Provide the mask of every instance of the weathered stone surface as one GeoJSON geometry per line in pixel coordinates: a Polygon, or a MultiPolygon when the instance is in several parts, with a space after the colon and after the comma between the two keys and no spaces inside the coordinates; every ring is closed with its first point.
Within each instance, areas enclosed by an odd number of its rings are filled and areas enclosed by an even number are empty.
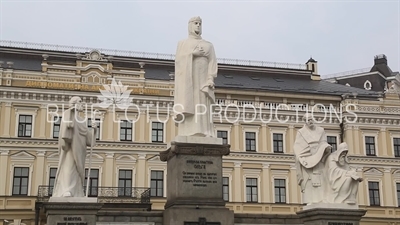
{"type": "Polygon", "coordinates": [[[44,208],[46,212],[47,220],[48,225],[96,225],[96,216],[97,212],[102,206],[102,204],[96,203],[69,203],[67,204],[63,203],[49,202],[44,204],[44,208]]]}
{"type": "Polygon", "coordinates": [[[303,221],[304,225],[338,225],[342,223],[349,225],[359,225],[361,219],[365,214],[367,210],[355,209],[347,209],[317,208],[313,208],[315,209],[310,209],[297,212],[297,214],[302,221],[303,221]]]}
{"type": "Polygon", "coordinates": [[[234,212],[226,208],[201,208],[197,209],[193,207],[192,208],[186,207],[172,207],[164,210],[164,220],[163,225],[173,225],[184,224],[184,222],[198,222],[200,218],[205,218],[209,222],[218,222],[222,225],[234,225],[234,212]]]}
{"type": "Polygon", "coordinates": [[[172,142],[171,142],[170,146],[167,151],[160,152],[160,160],[163,161],[167,161],[171,158],[176,155],[197,155],[214,156],[218,156],[229,155],[230,151],[230,145],[220,145],[210,144],[205,141],[203,144],[195,143],[172,142]]]}

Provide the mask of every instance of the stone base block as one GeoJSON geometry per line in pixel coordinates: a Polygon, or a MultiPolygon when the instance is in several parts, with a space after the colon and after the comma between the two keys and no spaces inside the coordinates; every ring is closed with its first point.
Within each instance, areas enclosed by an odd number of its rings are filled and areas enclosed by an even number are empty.
{"type": "Polygon", "coordinates": [[[302,221],[303,221],[304,225],[360,225],[360,220],[365,214],[367,210],[355,209],[349,209],[327,208],[315,208],[311,209],[303,210],[296,213],[302,221]]]}
{"type": "Polygon", "coordinates": [[[69,203],[63,202],[48,202],[43,204],[46,213],[47,219],[47,225],[96,225],[96,218],[97,212],[101,209],[102,205],[101,203],[97,203],[67,202],[69,203]]]}
{"type": "Polygon", "coordinates": [[[192,206],[194,207],[171,207],[165,210],[163,214],[163,225],[176,225],[199,224],[222,225],[234,225],[234,212],[228,209],[223,207],[219,208],[211,207],[213,208],[202,207],[198,207],[192,206]]]}
{"type": "Polygon", "coordinates": [[[351,205],[343,203],[316,203],[318,204],[313,204],[304,206],[303,209],[304,210],[312,209],[316,208],[333,209],[359,209],[358,205],[357,204],[351,205]]]}

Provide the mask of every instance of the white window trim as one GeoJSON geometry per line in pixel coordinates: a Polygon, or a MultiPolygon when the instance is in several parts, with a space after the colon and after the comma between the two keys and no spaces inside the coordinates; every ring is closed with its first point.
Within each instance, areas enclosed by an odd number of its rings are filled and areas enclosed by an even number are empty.
{"type": "Polygon", "coordinates": [[[391,143],[391,147],[393,155],[393,157],[395,157],[394,144],[394,138],[400,138],[400,133],[392,133],[391,131],[390,135],[391,143]]]}
{"type": "Polygon", "coordinates": [[[228,138],[227,144],[231,144],[231,138],[230,134],[231,136],[232,125],[230,124],[214,124],[215,136],[216,138],[217,136],[217,131],[227,131],[227,140],[228,138]]]}
{"type": "Polygon", "coordinates": [[[127,165],[120,165],[122,166],[118,166],[116,167],[115,176],[115,184],[117,184],[112,186],[119,187],[119,171],[122,170],[131,170],[132,172],[131,182],[132,186],[131,186],[132,188],[135,187],[135,182],[136,178],[135,173],[136,172],[134,167],[130,167],[127,165]]]}
{"type": "MultiPolygon", "coordinates": [[[[100,119],[99,124],[97,124],[97,130],[99,133],[99,140],[96,139],[96,141],[101,141],[102,139],[102,132],[104,124],[103,121],[104,123],[104,114],[102,114],[100,118],[95,117],[97,118],[95,119],[100,119]]],[[[86,121],[86,125],[88,128],[90,132],[91,128],[88,125],[89,118],[90,120],[94,119],[92,117],[88,117],[86,121]]]]}
{"type": "Polygon", "coordinates": [[[27,196],[31,196],[31,189],[33,177],[33,161],[31,162],[17,162],[17,161],[11,163],[10,172],[10,176],[9,193],[10,196],[13,196],[13,191],[14,173],[14,168],[19,167],[25,167],[29,168],[28,177],[28,188],[26,197],[27,196]]]}
{"type": "Polygon", "coordinates": [[[136,163],[137,159],[132,156],[127,154],[125,154],[118,156],[115,160],[115,169],[116,167],[115,176],[115,183],[117,187],[118,185],[119,175],[119,171],[120,169],[125,170],[132,170],[132,187],[135,187],[136,181],[136,163]]]}
{"type": "Polygon", "coordinates": [[[361,131],[362,135],[362,140],[364,152],[364,155],[367,155],[366,148],[365,137],[368,136],[373,136],[375,140],[374,139],[375,145],[375,154],[378,158],[379,154],[379,146],[378,139],[379,141],[378,134],[379,136],[379,131],[369,131],[363,130],[361,131]]]}
{"type": "MultiPolygon", "coordinates": [[[[256,150],[255,152],[259,152],[259,131],[261,126],[260,125],[256,126],[242,125],[243,145],[243,151],[246,152],[247,152],[246,147],[246,132],[255,132],[256,150]]],[[[250,152],[252,152],[251,150],[250,152]]]]}
{"type": "Polygon", "coordinates": [[[50,169],[52,168],[56,168],[58,172],[58,165],[57,165],[53,163],[49,163],[46,168],[46,183],[44,185],[48,186],[49,185],[50,177],[50,169]]]}
{"type": "MultiPolygon", "coordinates": [[[[283,153],[284,155],[286,152],[286,138],[287,128],[279,127],[269,127],[271,136],[271,153],[275,153],[274,151],[273,138],[273,134],[282,134],[283,136],[283,153]]],[[[282,154],[282,153],[278,153],[278,154],[282,154]]]]}
{"type": "Polygon", "coordinates": [[[400,205],[399,199],[400,197],[400,193],[398,197],[397,195],[397,185],[395,184],[400,183],[400,169],[399,169],[395,171],[394,170],[393,177],[393,181],[395,196],[395,205],[396,203],[395,207],[399,207],[400,205]]]}
{"type": "Polygon", "coordinates": [[[288,174],[289,176],[289,170],[271,170],[272,177],[271,181],[272,191],[272,198],[275,204],[276,200],[275,199],[275,179],[284,179],[285,181],[285,188],[286,202],[284,203],[276,203],[279,204],[290,204],[289,191],[289,179],[288,174]]]}
{"type": "MultiPolygon", "coordinates": [[[[154,122],[158,122],[163,123],[163,139],[161,143],[165,143],[166,141],[166,129],[167,121],[164,122],[150,119],[152,118],[152,116],[149,120],[149,127],[150,125],[149,132],[149,142],[152,143],[160,143],[158,142],[153,142],[152,139],[152,123],[154,122]]],[[[162,115],[161,117],[163,117],[162,115]]]]}
{"type": "MultiPolygon", "coordinates": [[[[94,165],[92,164],[91,168],[91,172],[93,169],[97,169],[99,170],[98,179],[98,183],[97,187],[101,187],[103,186],[102,181],[102,166],[100,165],[94,165]]],[[[87,163],[85,169],[85,170],[88,169],[89,169],[89,167],[87,163]]],[[[86,186],[86,183],[82,184],[85,186],[86,186]]]]}
{"type": "MultiPolygon", "coordinates": [[[[326,132],[326,135],[327,137],[330,136],[336,137],[336,143],[337,149],[341,143],[340,142],[340,135],[341,134],[337,133],[326,132]]],[[[365,147],[365,143],[364,144],[364,149],[365,147]]],[[[364,141],[365,142],[365,138],[364,141]]]]}
{"type": "Polygon", "coordinates": [[[367,205],[369,206],[376,207],[380,207],[384,206],[383,200],[383,196],[382,192],[383,190],[382,179],[374,178],[367,177],[365,180],[367,195],[367,205]],[[370,183],[368,182],[378,182],[379,184],[379,198],[380,204],[379,206],[373,205],[370,204],[369,188],[368,184],[370,183]]]}
{"type": "Polygon", "coordinates": [[[262,170],[260,169],[243,169],[243,184],[244,184],[243,198],[244,202],[248,204],[255,203],[261,203],[260,198],[261,200],[261,195],[260,197],[261,191],[261,174],[262,170]],[[257,202],[247,202],[246,183],[246,179],[249,178],[256,178],[257,180],[257,202]]]}
{"type": "Polygon", "coordinates": [[[233,197],[232,188],[233,178],[232,174],[233,172],[233,168],[223,168],[223,176],[221,177],[228,177],[228,184],[229,194],[228,196],[229,198],[227,202],[231,202],[233,197]]]}
{"type": "Polygon", "coordinates": [[[15,106],[15,114],[16,118],[15,119],[16,123],[15,130],[15,137],[18,137],[19,120],[19,116],[22,115],[31,115],[32,117],[32,125],[31,136],[29,137],[33,138],[34,137],[35,123],[36,118],[38,109],[36,108],[21,107],[15,106]]]}
{"type": "MultiPolygon", "coordinates": [[[[130,141],[125,141],[121,140],[120,136],[121,132],[121,122],[126,119],[121,119],[117,121],[118,125],[118,140],[122,142],[128,142],[130,141]]],[[[132,138],[131,136],[132,141],[130,142],[134,142],[135,140],[135,126],[136,128],[135,124],[137,123],[133,122],[131,123],[132,125],[132,133],[131,131],[132,138]]],[[[130,118],[127,119],[131,120],[130,118]]]]}
{"type": "Polygon", "coordinates": [[[157,165],[150,165],[148,168],[147,174],[148,180],[147,178],[148,183],[148,187],[151,188],[151,171],[163,171],[163,196],[161,197],[166,197],[166,188],[167,170],[167,166],[157,165]]]}

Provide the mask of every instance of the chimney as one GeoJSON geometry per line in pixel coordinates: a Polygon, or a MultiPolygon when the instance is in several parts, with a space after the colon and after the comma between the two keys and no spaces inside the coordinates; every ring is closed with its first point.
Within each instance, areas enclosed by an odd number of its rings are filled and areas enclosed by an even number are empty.
{"type": "Polygon", "coordinates": [[[382,54],[378,55],[377,54],[374,58],[374,64],[377,65],[381,64],[386,65],[387,65],[387,59],[386,55],[382,54]]]}

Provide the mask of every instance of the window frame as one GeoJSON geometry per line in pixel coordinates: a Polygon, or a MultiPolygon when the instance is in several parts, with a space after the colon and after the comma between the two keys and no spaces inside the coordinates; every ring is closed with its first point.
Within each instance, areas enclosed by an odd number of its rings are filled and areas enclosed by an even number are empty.
{"type": "Polygon", "coordinates": [[[285,140],[284,137],[284,133],[275,133],[275,132],[271,134],[272,136],[272,152],[275,153],[279,154],[283,154],[285,153],[284,144],[285,140]],[[282,144],[282,151],[275,151],[275,142],[277,142],[277,145],[280,141],[282,144]],[[274,139],[275,135],[281,135],[282,140],[276,140],[274,139]]]}
{"type": "Polygon", "coordinates": [[[241,202],[250,203],[260,203],[261,201],[261,174],[262,170],[260,169],[243,169],[243,185],[244,189],[243,194],[243,201],[241,202]],[[257,202],[247,202],[247,190],[246,179],[249,178],[256,178],[257,180],[257,202]]]}
{"type": "Polygon", "coordinates": [[[338,146],[338,139],[339,139],[337,135],[327,135],[327,139],[328,145],[329,143],[332,147],[331,153],[335,152],[337,150],[338,146]],[[335,138],[335,144],[336,148],[333,148],[333,146],[329,140],[330,136],[331,138],[335,138]]]}
{"type": "Polygon", "coordinates": [[[400,156],[400,137],[398,136],[394,136],[391,138],[392,140],[393,153],[394,157],[399,158],[400,156]],[[399,140],[399,144],[397,145],[395,145],[395,139],[398,139],[399,140]],[[398,151],[396,151],[395,147],[398,146],[398,151]]]}
{"type": "MultiPolygon", "coordinates": [[[[129,120],[119,120],[118,123],[118,140],[124,142],[133,142],[134,140],[134,130],[135,124],[130,122],[129,121],[129,120]],[[125,129],[125,132],[129,129],[128,127],[122,127],[122,122],[123,122],[126,121],[127,124],[131,124],[130,131],[131,129],[131,140],[122,140],[121,137],[121,130],[124,129],[125,129]]],[[[127,136],[127,134],[125,133],[125,139],[127,136]]]]}
{"type": "Polygon", "coordinates": [[[133,169],[118,169],[118,181],[117,185],[118,189],[118,197],[132,197],[133,181],[133,169]],[[121,179],[120,173],[121,171],[125,171],[125,172],[129,171],[131,174],[130,178],[126,178],[121,179]],[[119,185],[121,180],[124,181],[124,186],[122,187],[119,185]],[[129,186],[126,185],[126,181],[130,181],[131,185],[129,186]],[[124,190],[122,195],[121,196],[120,191],[121,187],[124,190]],[[130,189],[130,192],[127,196],[126,189],[130,189]]]}
{"type": "Polygon", "coordinates": [[[254,177],[246,177],[245,180],[245,195],[246,197],[244,202],[249,203],[259,203],[259,197],[260,199],[259,192],[259,184],[258,186],[259,179],[254,177]],[[255,180],[256,182],[256,186],[254,186],[251,183],[251,186],[248,186],[247,181],[249,180],[247,179],[255,180]],[[251,192],[250,197],[251,195],[251,200],[249,201],[247,200],[248,192],[247,193],[248,188],[249,187],[250,187],[251,192]],[[255,187],[256,189],[256,198],[257,198],[254,202],[253,197],[253,188],[255,187]]]}
{"type": "Polygon", "coordinates": [[[361,130],[363,140],[362,138],[362,142],[363,144],[364,154],[367,156],[373,156],[375,157],[380,156],[379,153],[379,145],[378,141],[379,139],[378,137],[379,131],[369,130],[361,130]],[[374,137],[375,149],[375,155],[369,155],[367,154],[366,141],[365,137],[374,137]]]}
{"type": "Polygon", "coordinates": [[[244,152],[252,153],[253,152],[258,152],[259,150],[259,130],[261,126],[259,125],[255,126],[247,125],[242,125],[242,133],[243,147],[242,147],[244,152]],[[255,134],[255,151],[248,151],[246,148],[246,133],[249,132],[254,132],[255,134]]]}
{"type": "Polygon", "coordinates": [[[161,198],[165,197],[165,171],[163,170],[150,170],[150,186],[149,184],[150,192],[150,196],[152,197],[161,198]],[[152,176],[153,172],[161,172],[162,174],[162,179],[158,179],[158,178],[153,179],[152,176]],[[156,191],[156,195],[152,195],[152,188],[151,184],[154,179],[156,181],[156,185],[155,189],[156,191]],[[158,181],[161,181],[162,183],[161,187],[162,189],[162,196],[159,196],[158,193],[158,181]]]}
{"type": "MultiPolygon", "coordinates": [[[[37,113],[38,108],[20,107],[16,106],[14,107],[15,113],[15,121],[18,126],[16,126],[14,134],[15,137],[20,138],[18,135],[18,134],[19,128],[18,130],[19,122],[19,115],[31,115],[32,117],[32,123],[31,138],[35,137],[35,125],[37,113]]],[[[29,138],[28,136],[27,138],[29,138]]]]}
{"type": "Polygon", "coordinates": [[[216,130],[216,134],[217,132],[216,136],[217,138],[221,138],[222,140],[222,144],[229,144],[229,132],[226,130],[216,130]],[[226,138],[222,137],[218,137],[218,134],[222,132],[226,132],[226,138]],[[226,143],[223,141],[226,140],[226,143]]]}
{"type": "Polygon", "coordinates": [[[48,184],[49,187],[48,191],[48,195],[51,196],[52,196],[53,190],[55,184],[57,171],[59,169],[56,167],[49,167],[48,180],[47,184],[48,184]],[[55,173],[54,177],[52,177],[52,173],[51,173],[55,168],[55,173]],[[51,185],[51,181],[53,180],[53,185],[51,185]]]}
{"type": "MultiPolygon", "coordinates": [[[[16,167],[13,167],[12,172],[13,176],[12,177],[12,186],[11,195],[14,196],[28,196],[29,194],[31,176],[30,175],[30,167],[25,167],[27,166],[22,167],[18,166],[14,166],[16,167]],[[16,174],[16,169],[27,169],[27,175],[25,176],[22,175],[18,176],[14,175],[16,174]],[[21,182],[22,184],[22,179],[23,179],[25,178],[27,179],[26,192],[27,193],[21,193],[22,187],[21,182]],[[16,178],[19,178],[19,193],[14,193],[15,181],[16,178]]],[[[22,171],[20,172],[22,173],[22,171]]]]}
{"type": "Polygon", "coordinates": [[[376,180],[368,180],[367,183],[368,196],[368,200],[369,206],[382,206],[382,202],[381,198],[382,194],[381,193],[382,188],[381,187],[381,182],[376,180]],[[376,192],[376,190],[378,191],[378,195],[379,203],[377,204],[371,204],[370,185],[370,183],[377,183],[378,187],[378,189],[374,189],[376,192]]]}
{"type": "Polygon", "coordinates": [[[53,116],[52,122],[51,125],[51,134],[53,139],[58,139],[59,137],[61,125],[62,117],[60,116],[53,116]],[[56,138],[54,135],[56,125],[58,128],[58,135],[56,138]],[[59,121],[59,123],[56,123],[55,117],[59,118],[58,119],[57,121],[59,121]]]}
{"type": "MultiPolygon", "coordinates": [[[[96,141],[100,141],[102,138],[102,120],[101,118],[97,118],[94,120],[98,122],[97,125],[97,132],[98,138],[96,135],[96,141]]],[[[86,120],[88,130],[90,131],[91,129],[91,122],[92,118],[87,118],[87,122],[86,120]],[[90,125],[89,123],[90,120],[90,125]]]]}
{"type": "MultiPolygon", "coordinates": [[[[92,184],[93,178],[94,177],[90,176],[89,187],[89,192],[88,197],[98,197],[99,190],[98,189],[100,186],[100,177],[101,177],[100,173],[100,169],[98,168],[91,168],[91,173],[95,170],[97,170],[97,186],[95,186],[96,190],[96,195],[93,195],[89,193],[93,193],[92,192],[92,188],[93,188],[92,184]]],[[[85,168],[85,177],[83,187],[84,185],[84,192],[86,196],[86,190],[88,172],[88,168],[85,168]]]]}
{"type": "Polygon", "coordinates": [[[227,133],[227,144],[231,144],[231,138],[230,138],[232,126],[231,124],[218,123],[214,123],[215,137],[218,137],[218,135],[217,131],[226,131],[227,133]]]}
{"type": "Polygon", "coordinates": [[[273,180],[274,186],[273,184],[274,189],[273,194],[274,192],[274,203],[279,204],[286,204],[288,203],[287,194],[287,179],[279,178],[274,178],[273,180]],[[276,186],[276,182],[277,180],[282,181],[284,182],[284,186],[276,186]],[[285,190],[284,191],[283,194],[284,192],[285,201],[281,201],[282,196],[280,195],[281,193],[281,189],[285,190]],[[277,201],[276,196],[276,188],[280,189],[279,190],[279,201],[277,201]]]}
{"type": "Polygon", "coordinates": [[[364,136],[364,140],[365,152],[366,156],[377,156],[377,152],[376,147],[377,146],[376,139],[374,136],[364,136]],[[372,139],[373,141],[373,143],[369,143],[368,144],[367,139],[372,139]],[[371,149],[371,147],[372,145],[373,147],[373,154],[371,149]]]}
{"type": "Polygon", "coordinates": [[[33,122],[34,118],[33,115],[27,114],[19,114],[18,117],[18,125],[16,126],[17,130],[17,137],[20,138],[32,138],[33,136],[33,131],[34,127],[33,126],[33,122]],[[29,123],[25,122],[21,124],[21,122],[20,121],[22,116],[24,116],[26,120],[27,115],[28,116],[31,118],[31,122],[29,123]],[[26,130],[26,125],[30,125],[31,129],[30,131],[30,135],[28,136],[26,136],[26,130]],[[23,135],[20,135],[20,126],[23,124],[25,124],[24,129],[23,135]]]}
{"type": "MultiPolygon", "coordinates": [[[[165,130],[166,132],[166,124],[165,122],[155,121],[150,121],[150,142],[153,143],[165,143],[166,138],[165,136],[166,134],[165,130]],[[162,129],[162,139],[160,142],[158,139],[158,132],[157,135],[157,141],[153,141],[153,123],[157,123],[162,124],[163,128],[162,129]]],[[[157,128],[156,130],[158,131],[161,130],[157,128]]]]}

